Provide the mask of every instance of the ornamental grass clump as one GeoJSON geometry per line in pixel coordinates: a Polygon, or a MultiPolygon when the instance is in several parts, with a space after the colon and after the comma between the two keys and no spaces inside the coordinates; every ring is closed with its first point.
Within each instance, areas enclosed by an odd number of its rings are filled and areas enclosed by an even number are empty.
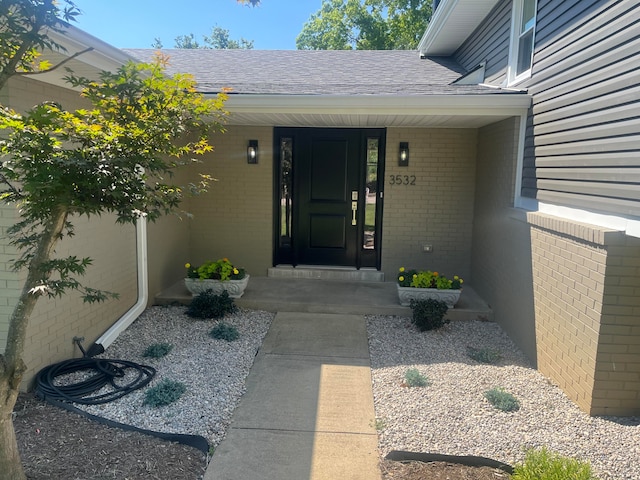
{"type": "Polygon", "coordinates": [[[224,317],[228,313],[232,313],[235,309],[235,305],[233,300],[229,295],[227,291],[223,291],[220,295],[216,295],[211,290],[207,290],[194,297],[186,311],[187,315],[193,318],[208,319],[224,317]]]}
{"type": "Polygon", "coordinates": [[[519,410],[520,406],[519,402],[511,393],[507,392],[504,388],[496,387],[484,393],[485,398],[496,408],[504,412],[511,412],[519,410]]]}
{"type": "Polygon", "coordinates": [[[416,368],[410,368],[405,373],[405,384],[410,387],[425,387],[431,384],[428,378],[420,373],[416,368]]]}
{"type": "Polygon", "coordinates": [[[148,346],[143,353],[143,357],[160,358],[165,356],[172,350],[173,346],[167,343],[157,343],[148,346]]]}
{"type": "Polygon", "coordinates": [[[165,406],[175,402],[186,392],[186,387],[183,383],[167,379],[165,379],[159,383],[154,387],[148,389],[145,393],[145,399],[142,405],[148,405],[155,407],[165,406]]]}
{"type": "Polygon", "coordinates": [[[210,336],[215,339],[226,340],[227,342],[231,342],[237,340],[240,336],[239,332],[235,326],[229,325],[223,322],[219,322],[209,333],[210,336]]]}
{"type": "Polygon", "coordinates": [[[515,465],[512,480],[597,480],[597,478],[593,473],[590,464],[573,458],[564,457],[556,453],[549,451],[544,447],[540,449],[531,449],[527,451],[524,462],[515,465]]]}
{"type": "Polygon", "coordinates": [[[503,357],[499,351],[489,348],[481,348],[467,347],[467,355],[472,359],[480,363],[494,365],[501,361],[503,357]]]}

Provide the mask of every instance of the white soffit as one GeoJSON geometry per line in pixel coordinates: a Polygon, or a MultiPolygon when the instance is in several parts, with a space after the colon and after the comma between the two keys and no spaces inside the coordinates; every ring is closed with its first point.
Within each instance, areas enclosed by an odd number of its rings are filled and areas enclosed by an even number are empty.
{"type": "Polygon", "coordinates": [[[321,126],[370,127],[424,127],[477,128],[509,117],[522,115],[529,108],[530,98],[527,94],[489,94],[481,95],[382,96],[343,96],[321,95],[310,96],[246,95],[230,95],[224,107],[230,112],[228,124],[235,125],[321,126]]]}
{"type": "Polygon", "coordinates": [[[453,54],[464,41],[480,24],[498,2],[498,0],[442,0],[438,6],[418,46],[421,55],[428,56],[447,56],[453,54]]]}

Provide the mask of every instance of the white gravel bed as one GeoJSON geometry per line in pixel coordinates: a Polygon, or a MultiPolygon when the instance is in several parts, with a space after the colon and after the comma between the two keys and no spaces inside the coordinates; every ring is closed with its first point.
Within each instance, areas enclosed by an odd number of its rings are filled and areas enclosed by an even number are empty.
{"type": "Polygon", "coordinates": [[[143,405],[146,387],[135,391],[115,401],[100,405],[75,405],[80,409],[111,420],[145,429],[162,432],[200,435],[208,439],[210,446],[216,447],[225,436],[233,412],[245,390],[245,379],[274,317],[272,313],[239,309],[235,313],[225,316],[222,321],[237,328],[240,335],[239,339],[231,342],[210,338],[209,331],[221,320],[203,320],[191,318],[184,314],[186,308],[178,306],[165,307],[155,306],[146,310],[100,357],[112,359],[126,360],[154,367],[158,372],[148,387],[152,387],[166,378],[186,384],[186,391],[178,401],[168,406],[158,407],[143,405]],[[157,359],[142,356],[145,349],[154,343],[168,343],[174,346],[167,356],[157,359]]]}
{"type": "Polygon", "coordinates": [[[640,480],[640,418],[591,417],[578,409],[559,388],[530,366],[527,360],[497,324],[489,322],[453,322],[437,331],[419,332],[411,324],[409,318],[384,316],[368,316],[368,326],[375,410],[379,432],[379,446],[382,457],[392,450],[482,456],[513,464],[524,459],[524,449],[544,446],[563,455],[590,461],[596,475],[603,480],[640,480]],[[503,387],[520,401],[520,409],[510,414],[496,409],[484,397],[484,392],[494,387],[503,387]],[[480,364],[468,357],[468,347],[497,349],[504,357],[495,365],[480,364]],[[403,387],[405,371],[414,367],[431,381],[429,387],[403,387]]]}

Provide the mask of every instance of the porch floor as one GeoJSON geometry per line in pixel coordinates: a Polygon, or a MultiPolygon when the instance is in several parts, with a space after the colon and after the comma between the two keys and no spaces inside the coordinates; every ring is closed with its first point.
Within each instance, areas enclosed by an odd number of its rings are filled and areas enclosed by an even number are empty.
{"type": "MultiPolygon", "coordinates": [[[[333,313],[337,314],[371,314],[411,316],[411,308],[399,306],[395,282],[375,282],[293,278],[259,277],[252,276],[243,296],[234,302],[242,308],[279,312],[333,313]]],[[[456,308],[448,310],[447,317],[451,320],[493,320],[493,313],[489,305],[466,283],[456,308]]],[[[154,304],[165,305],[174,303],[189,304],[192,297],[181,280],[155,297],[154,304]]]]}

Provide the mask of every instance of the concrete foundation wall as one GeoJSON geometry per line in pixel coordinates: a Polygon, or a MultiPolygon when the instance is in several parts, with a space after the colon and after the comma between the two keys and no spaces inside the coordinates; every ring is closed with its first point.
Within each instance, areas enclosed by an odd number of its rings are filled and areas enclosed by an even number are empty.
{"type": "Polygon", "coordinates": [[[466,281],[471,282],[471,253],[475,182],[477,130],[473,129],[411,129],[389,128],[387,132],[382,251],[382,268],[388,281],[394,281],[399,267],[435,270],[447,276],[459,275],[466,281]],[[410,151],[409,167],[398,167],[399,142],[408,142],[410,151]],[[432,245],[433,250],[430,254],[422,251],[425,244],[432,245]]]}

